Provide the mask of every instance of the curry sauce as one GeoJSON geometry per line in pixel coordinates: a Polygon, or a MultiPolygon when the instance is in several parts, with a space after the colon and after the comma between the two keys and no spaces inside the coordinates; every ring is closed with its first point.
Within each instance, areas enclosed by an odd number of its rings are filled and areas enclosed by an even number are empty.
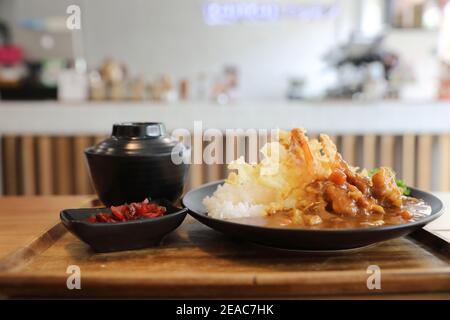
{"type": "Polygon", "coordinates": [[[384,213],[366,215],[342,216],[326,211],[318,212],[314,215],[305,215],[302,217],[306,220],[317,215],[321,219],[320,223],[315,224],[299,223],[294,216],[292,211],[279,212],[262,217],[250,217],[229,219],[229,221],[240,223],[266,227],[274,227],[324,229],[334,229],[363,228],[374,227],[386,225],[396,225],[419,220],[431,214],[431,207],[421,200],[409,197],[404,197],[402,203],[401,207],[386,208],[384,213]],[[412,219],[405,219],[401,214],[406,210],[412,214],[412,219]]]}

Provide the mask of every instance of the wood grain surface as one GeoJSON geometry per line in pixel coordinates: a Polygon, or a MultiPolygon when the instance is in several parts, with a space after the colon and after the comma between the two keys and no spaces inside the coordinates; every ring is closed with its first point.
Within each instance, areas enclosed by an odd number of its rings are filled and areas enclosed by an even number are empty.
{"type": "MultiPolygon", "coordinates": [[[[450,272],[448,246],[437,249],[412,238],[400,238],[363,249],[332,253],[313,253],[274,249],[231,239],[187,217],[183,224],[174,232],[168,235],[158,247],[141,250],[102,254],[93,253],[89,247],[67,232],[58,224],[28,244],[28,255],[5,255],[0,261],[0,295],[8,297],[14,296],[27,297],[101,297],[176,298],[298,298],[381,297],[448,297],[450,290],[450,272]],[[68,290],[66,286],[67,268],[71,265],[78,265],[81,271],[81,290],[68,290]],[[367,269],[371,264],[381,267],[381,290],[368,290],[366,283],[368,276],[367,269]]],[[[54,201],[47,198],[47,205],[25,207],[28,213],[35,211],[42,225],[53,222],[61,204],[70,208],[69,201],[77,201],[81,204],[85,199],[70,197],[65,200],[61,197],[54,201]]],[[[18,234],[24,227],[18,224],[10,225],[11,233],[8,241],[14,241],[13,230],[18,234]]],[[[8,222],[2,209],[0,229],[4,230],[8,222]]],[[[16,202],[16,206],[23,208],[23,204],[16,202]]],[[[0,198],[0,208],[4,200],[0,198]]]]}
{"type": "Polygon", "coordinates": [[[8,196],[6,197],[0,197],[0,260],[12,253],[27,246],[59,221],[59,211],[65,208],[74,207],[79,207],[93,197],[89,196],[29,196],[25,197],[15,196],[8,196]]]}

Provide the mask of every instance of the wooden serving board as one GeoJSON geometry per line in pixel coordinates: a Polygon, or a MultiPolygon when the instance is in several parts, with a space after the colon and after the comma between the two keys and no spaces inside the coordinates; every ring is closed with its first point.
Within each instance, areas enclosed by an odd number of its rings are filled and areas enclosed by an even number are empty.
{"type": "Polygon", "coordinates": [[[331,253],[302,252],[274,249],[230,239],[188,217],[179,228],[164,239],[160,246],[142,250],[102,254],[93,253],[89,247],[67,232],[61,224],[56,225],[27,246],[0,260],[0,294],[9,297],[93,297],[178,298],[262,298],[357,297],[450,297],[449,243],[422,229],[411,237],[400,238],[362,249],[331,253]],[[69,290],[66,285],[68,275],[66,271],[69,265],[77,265],[81,271],[81,289],[69,290]],[[367,267],[377,265],[381,270],[381,289],[368,290],[367,285],[367,267]]]}

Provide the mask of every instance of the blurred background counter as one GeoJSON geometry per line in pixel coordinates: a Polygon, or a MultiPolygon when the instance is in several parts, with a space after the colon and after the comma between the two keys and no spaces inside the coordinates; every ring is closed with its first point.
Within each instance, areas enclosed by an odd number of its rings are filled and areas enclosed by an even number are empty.
{"type": "Polygon", "coordinates": [[[326,132],[332,134],[397,134],[414,133],[435,134],[450,133],[450,103],[434,101],[426,102],[389,101],[363,102],[350,101],[294,102],[283,101],[277,102],[242,102],[226,105],[204,102],[180,102],[172,104],[152,102],[106,102],[64,103],[43,101],[39,102],[0,102],[0,134],[35,134],[68,135],[94,134],[104,135],[109,133],[113,123],[127,121],[155,121],[164,122],[170,131],[180,128],[193,130],[195,121],[201,121],[203,129],[214,128],[223,130],[235,128],[248,129],[270,129],[274,128],[287,129],[300,126],[313,133],[326,132]]]}

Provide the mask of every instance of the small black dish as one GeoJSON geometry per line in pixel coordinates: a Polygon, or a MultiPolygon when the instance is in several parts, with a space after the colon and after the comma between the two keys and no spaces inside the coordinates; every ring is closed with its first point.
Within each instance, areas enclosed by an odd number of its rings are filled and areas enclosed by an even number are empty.
{"type": "Polygon", "coordinates": [[[379,242],[395,238],[404,236],[420,228],[439,217],[443,213],[444,209],[443,203],[438,198],[431,194],[411,187],[411,196],[421,199],[431,206],[432,210],[430,215],[418,221],[402,224],[377,227],[348,229],[319,229],[297,228],[281,228],[264,227],[238,223],[209,217],[203,204],[202,201],[206,196],[210,196],[214,193],[218,186],[224,183],[223,180],[206,184],[190,191],[182,199],[183,205],[189,209],[189,214],[202,223],[216,230],[232,237],[273,247],[298,250],[336,250],[351,249],[363,247],[379,242]]]}
{"type": "Polygon", "coordinates": [[[139,249],[158,245],[164,237],[166,235],[178,227],[183,221],[187,213],[187,208],[177,208],[167,201],[154,201],[167,208],[167,213],[161,217],[142,219],[131,221],[115,223],[92,223],[85,221],[88,217],[100,212],[111,212],[111,208],[94,208],[68,209],[61,211],[60,216],[61,221],[68,230],[82,241],[86,243],[96,252],[108,252],[139,249]]]}
{"type": "Polygon", "coordinates": [[[189,166],[184,160],[190,157],[190,150],[176,139],[167,134],[164,124],[155,122],[147,122],[137,123],[136,122],[114,124],[111,136],[98,144],[84,150],[91,178],[99,198],[106,206],[117,205],[125,203],[138,202],[145,198],[176,200],[181,196],[189,166]]]}

